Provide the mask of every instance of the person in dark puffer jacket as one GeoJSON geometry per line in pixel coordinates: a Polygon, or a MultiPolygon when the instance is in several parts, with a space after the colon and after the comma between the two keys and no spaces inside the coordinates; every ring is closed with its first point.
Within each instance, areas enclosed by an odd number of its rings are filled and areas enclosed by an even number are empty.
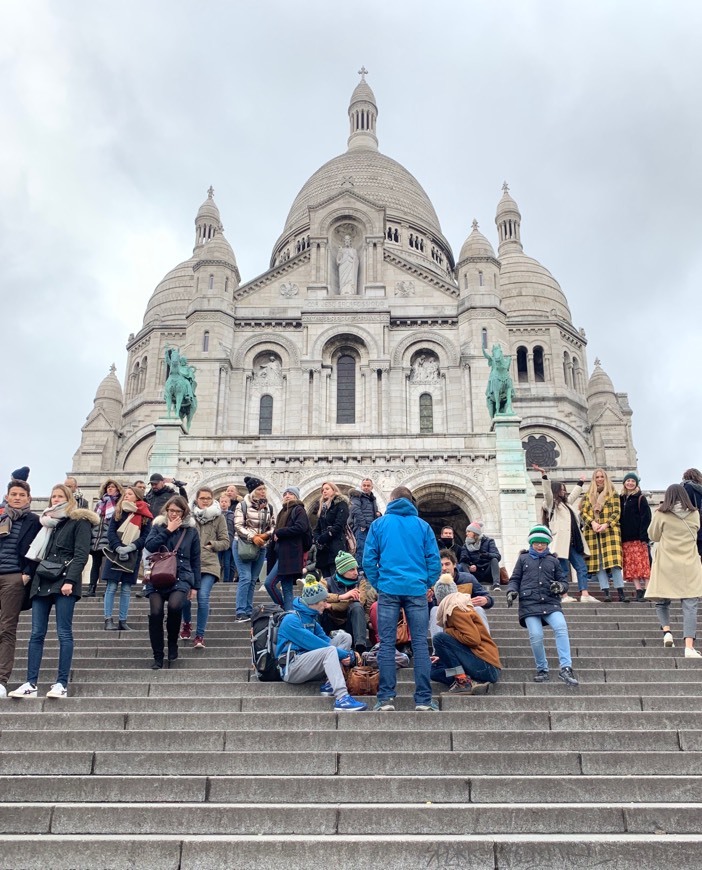
{"type": "Polygon", "coordinates": [[[43,512],[40,521],[42,527],[27,551],[27,558],[35,560],[38,564],[31,583],[30,594],[32,605],[32,630],[28,648],[27,681],[8,695],[15,698],[37,698],[37,685],[51,610],[55,609],[59,651],[57,680],[46,695],[50,698],[66,698],[74,647],[72,627],[75,604],[82,596],[82,573],[87,563],[91,544],[92,529],[98,525],[100,519],[94,512],[78,508],[70,490],[61,483],[52,488],[49,507],[43,512]],[[64,566],[59,576],[52,576],[44,570],[49,562],[64,566]]]}
{"type": "Polygon", "coordinates": [[[515,599],[519,597],[519,623],[527,629],[537,668],[534,682],[541,683],[549,681],[549,669],[544,647],[543,625],[548,625],[553,629],[560,665],[559,678],[569,686],[577,686],[578,682],[573,672],[567,623],[562,612],[561,597],[567,591],[568,581],[563,572],[558,558],[548,550],[553,537],[546,526],[534,526],[529,535],[529,550],[520,553],[507,588],[507,603],[510,608],[515,599]]]}
{"type": "MultiPolygon", "coordinates": [[[[702,517],[702,472],[695,468],[692,468],[685,471],[683,475],[682,484],[686,491],[694,507],[699,511],[702,517]]],[[[702,525],[697,534],[697,549],[702,559],[702,525]]]]}

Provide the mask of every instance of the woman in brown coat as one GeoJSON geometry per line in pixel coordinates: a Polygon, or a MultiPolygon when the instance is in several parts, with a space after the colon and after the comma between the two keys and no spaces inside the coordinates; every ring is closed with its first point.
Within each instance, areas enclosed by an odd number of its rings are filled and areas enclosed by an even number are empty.
{"type": "Polygon", "coordinates": [[[656,601],[656,613],[664,635],[663,642],[665,647],[674,647],[669,615],[671,599],[681,600],[683,618],[683,632],[685,643],[685,657],[702,658],[701,654],[693,647],[696,633],[698,602],[702,592],[702,568],[697,549],[697,533],[700,527],[700,513],[693,506],[683,486],[678,483],[667,488],[662,504],[653,516],[648,532],[651,541],[656,542],[650,580],[644,598],[656,601]]]}

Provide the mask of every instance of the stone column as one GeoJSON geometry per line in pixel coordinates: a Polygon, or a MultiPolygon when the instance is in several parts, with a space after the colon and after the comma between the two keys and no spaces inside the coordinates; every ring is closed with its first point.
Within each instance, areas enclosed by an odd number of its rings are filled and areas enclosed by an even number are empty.
{"type": "Polygon", "coordinates": [[[519,551],[525,547],[529,530],[535,523],[535,494],[533,485],[526,470],[525,453],[522,447],[520,432],[521,419],[516,416],[497,415],[493,420],[492,426],[495,435],[497,483],[502,535],[501,539],[503,560],[508,569],[515,563],[519,551]]]}
{"type": "Polygon", "coordinates": [[[148,474],[159,473],[166,477],[178,477],[178,470],[180,451],[180,437],[187,434],[182,422],[173,418],[159,418],[155,424],[155,440],[150,459],[148,474]]]}

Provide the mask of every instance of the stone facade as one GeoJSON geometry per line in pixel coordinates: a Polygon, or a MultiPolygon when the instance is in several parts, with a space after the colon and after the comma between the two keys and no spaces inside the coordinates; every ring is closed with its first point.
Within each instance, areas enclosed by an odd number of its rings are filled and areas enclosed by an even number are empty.
{"type": "Polygon", "coordinates": [[[100,386],[71,469],[89,495],[108,473],[129,481],[155,470],[179,476],[191,486],[238,484],[251,472],[267,481],[276,507],[286,484],[295,483],[311,506],[326,478],[345,486],[358,485],[364,476],[372,477],[382,508],[395,484],[404,483],[415,491],[421,512],[436,526],[452,523],[462,535],[466,518],[481,518],[512,560],[536,516],[533,487],[523,459],[551,467],[555,477],[574,478],[600,464],[610,469],[615,479],[636,466],[627,396],[617,392],[598,362],[588,384],[585,334],[573,325],[565,296],[550,272],[522,251],[520,212],[505,183],[496,214],[498,254],[474,222],[456,262],[428,196],[407,169],[377,150],[377,102],[363,75],[350,100],[348,149],[315,172],[296,197],[265,273],[242,285],[233,250],[226,240],[212,187],[197,214],[194,254],[167,274],[153,292],[140,329],[129,337],[124,397],[113,370],[100,386]],[[189,432],[163,421],[166,347],[177,346],[197,371],[198,409],[189,432]],[[492,422],[484,399],[489,369],[482,350],[498,343],[512,358],[515,416],[492,422]]]}

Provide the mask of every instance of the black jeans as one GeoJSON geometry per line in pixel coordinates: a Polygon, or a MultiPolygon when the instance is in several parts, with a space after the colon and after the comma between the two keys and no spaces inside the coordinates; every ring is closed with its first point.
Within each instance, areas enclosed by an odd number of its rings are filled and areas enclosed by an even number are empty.
{"type": "Polygon", "coordinates": [[[166,630],[169,650],[177,648],[183,608],[187,595],[185,591],[173,589],[172,591],[165,590],[152,592],[149,596],[150,611],[149,620],[149,635],[154,658],[159,661],[163,661],[164,653],[164,642],[163,627],[165,603],[168,602],[168,608],[166,620],[166,630]]]}

